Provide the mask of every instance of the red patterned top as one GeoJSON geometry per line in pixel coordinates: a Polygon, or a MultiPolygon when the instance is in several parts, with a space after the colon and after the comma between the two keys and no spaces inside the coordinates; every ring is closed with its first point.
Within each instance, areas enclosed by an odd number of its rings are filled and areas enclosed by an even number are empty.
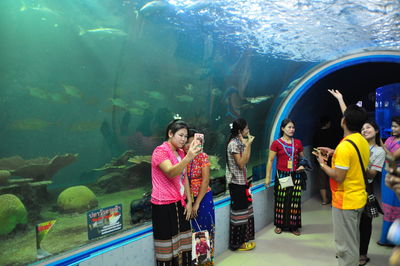
{"type": "Polygon", "coordinates": [[[292,141],[294,140],[294,150],[293,154],[294,156],[293,169],[289,169],[288,166],[288,162],[289,158],[288,153],[291,157],[292,151],[292,144],[289,144],[282,140],[283,139],[278,139],[273,142],[270,147],[270,150],[276,152],[277,162],[277,166],[276,168],[281,171],[296,171],[297,167],[298,160],[299,154],[303,151],[303,147],[301,141],[293,138],[292,141]]]}
{"type": "MultiPolygon", "coordinates": [[[[188,176],[192,193],[196,197],[198,196],[202,182],[202,168],[207,166],[211,166],[209,161],[208,156],[206,153],[200,153],[188,164],[187,169],[188,176]]],[[[208,192],[212,190],[209,186],[206,192],[208,192]]]]}

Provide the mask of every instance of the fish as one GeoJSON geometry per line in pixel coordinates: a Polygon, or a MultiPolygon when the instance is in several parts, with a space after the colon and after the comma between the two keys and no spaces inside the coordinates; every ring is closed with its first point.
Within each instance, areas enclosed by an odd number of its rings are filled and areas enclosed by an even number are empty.
{"type": "Polygon", "coordinates": [[[143,115],[144,111],[145,110],[141,109],[133,107],[134,108],[129,108],[128,110],[131,114],[140,116],[143,115]]]}
{"type": "Polygon", "coordinates": [[[146,95],[150,98],[158,100],[163,100],[165,99],[164,95],[159,92],[155,91],[144,91],[146,95]]]}
{"type": "Polygon", "coordinates": [[[154,12],[161,9],[162,8],[166,7],[168,4],[164,1],[151,1],[142,6],[139,10],[139,14],[144,14],[144,13],[148,14],[152,12],[154,12]]]}
{"type": "Polygon", "coordinates": [[[138,107],[143,109],[147,109],[150,105],[150,104],[144,101],[134,101],[133,104],[138,107]]]}
{"type": "Polygon", "coordinates": [[[100,129],[101,125],[101,122],[89,121],[82,121],[84,122],[79,122],[71,125],[69,128],[70,131],[77,132],[83,132],[92,131],[100,129]]]}
{"type": "Polygon", "coordinates": [[[104,34],[116,36],[127,36],[127,33],[120,29],[107,27],[102,27],[90,29],[85,29],[81,27],[79,27],[79,36],[81,36],[87,33],[100,34],[104,34]]]}
{"type": "Polygon", "coordinates": [[[11,130],[26,131],[37,131],[42,130],[46,128],[51,125],[51,123],[41,119],[35,118],[29,118],[25,119],[19,120],[13,122],[6,127],[11,130]]]}
{"type": "Polygon", "coordinates": [[[301,78],[298,78],[294,80],[288,85],[288,89],[291,89],[295,87],[301,79],[303,77],[299,77],[301,78]]]}
{"type": "Polygon", "coordinates": [[[63,93],[57,92],[50,92],[49,95],[49,99],[55,102],[60,103],[68,103],[69,101],[69,99],[67,95],[63,93]]]}
{"type": "Polygon", "coordinates": [[[194,98],[192,96],[186,95],[180,95],[175,97],[179,100],[177,101],[184,102],[193,102],[194,98]]]}
{"type": "Polygon", "coordinates": [[[37,87],[33,88],[28,88],[30,95],[37,98],[44,99],[49,99],[49,93],[45,90],[40,88],[36,88],[37,87]]]}
{"type": "Polygon", "coordinates": [[[112,103],[112,105],[122,108],[124,108],[124,109],[128,107],[128,104],[123,100],[119,98],[110,98],[110,100],[112,103]]]}
{"type": "Polygon", "coordinates": [[[77,88],[76,87],[71,85],[63,84],[62,86],[64,89],[66,94],[69,96],[76,98],[82,99],[83,95],[81,91],[77,88]]]}
{"type": "Polygon", "coordinates": [[[38,12],[45,14],[50,14],[56,16],[60,16],[60,12],[52,10],[52,9],[40,5],[34,6],[28,6],[24,1],[21,6],[19,11],[22,12],[29,10],[35,11],[38,12]]]}
{"type": "Polygon", "coordinates": [[[189,83],[184,87],[186,92],[188,93],[192,93],[193,91],[193,85],[190,83],[189,83]]]}
{"type": "Polygon", "coordinates": [[[272,98],[274,96],[272,95],[265,95],[267,96],[263,96],[253,97],[245,98],[249,103],[256,104],[267,100],[272,98]]]}
{"type": "Polygon", "coordinates": [[[290,93],[291,89],[287,88],[289,89],[284,90],[279,96],[280,97],[285,97],[290,93]]]}

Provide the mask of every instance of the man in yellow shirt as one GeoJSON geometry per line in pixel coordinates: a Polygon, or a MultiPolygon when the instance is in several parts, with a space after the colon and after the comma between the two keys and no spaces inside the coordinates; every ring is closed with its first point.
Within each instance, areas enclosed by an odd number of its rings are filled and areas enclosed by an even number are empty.
{"type": "Polygon", "coordinates": [[[359,149],[365,169],[368,165],[369,159],[369,147],[368,143],[363,136],[359,133],[364,123],[367,119],[367,114],[364,109],[355,105],[351,105],[344,111],[344,115],[341,121],[341,126],[344,131],[344,138],[334,151],[330,149],[321,147],[315,153],[322,169],[330,178],[330,182],[332,194],[332,215],[336,248],[337,249],[338,265],[343,266],[352,266],[359,265],[359,227],[362,211],[366,203],[367,196],[364,179],[358,155],[354,147],[347,139],[353,141],[359,149]],[[333,155],[331,168],[326,164],[327,157],[333,155]]]}

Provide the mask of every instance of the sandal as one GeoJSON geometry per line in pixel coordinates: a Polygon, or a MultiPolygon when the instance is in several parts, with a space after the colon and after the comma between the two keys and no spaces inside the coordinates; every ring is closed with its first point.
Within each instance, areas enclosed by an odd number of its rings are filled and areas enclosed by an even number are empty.
{"type": "Polygon", "coordinates": [[[293,234],[297,236],[300,236],[301,234],[302,233],[298,230],[296,230],[292,231],[293,234]]]}
{"type": "Polygon", "coordinates": [[[237,250],[242,251],[248,251],[254,249],[255,245],[255,243],[246,242],[244,243],[243,243],[241,247],[237,250]]]}
{"type": "Polygon", "coordinates": [[[365,258],[360,258],[359,261],[359,266],[363,266],[367,264],[370,260],[371,259],[367,257],[365,258]]]}
{"type": "Polygon", "coordinates": [[[388,243],[383,243],[379,241],[375,242],[377,243],[377,245],[381,246],[390,247],[394,247],[395,245],[388,243]]]}
{"type": "Polygon", "coordinates": [[[282,233],[282,229],[278,227],[277,226],[274,230],[275,233],[277,234],[281,234],[282,233]]]}

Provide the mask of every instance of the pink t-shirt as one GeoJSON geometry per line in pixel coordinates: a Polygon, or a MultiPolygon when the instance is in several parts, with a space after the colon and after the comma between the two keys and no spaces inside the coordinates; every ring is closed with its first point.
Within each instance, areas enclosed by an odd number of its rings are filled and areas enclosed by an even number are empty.
{"type": "MultiPolygon", "coordinates": [[[[178,163],[178,159],[175,155],[172,148],[168,142],[165,142],[161,145],[156,147],[152,155],[152,194],[151,203],[158,205],[164,205],[174,203],[178,201],[183,201],[185,194],[182,195],[181,192],[185,181],[184,177],[184,173],[173,178],[169,178],[159,167],[160,164],[165,161],[168,160],[174,165],[178,163]]],[[[183,159],[185,155],[182,149],[178,149],[177,151],[180,157],[183,159]]]]}

